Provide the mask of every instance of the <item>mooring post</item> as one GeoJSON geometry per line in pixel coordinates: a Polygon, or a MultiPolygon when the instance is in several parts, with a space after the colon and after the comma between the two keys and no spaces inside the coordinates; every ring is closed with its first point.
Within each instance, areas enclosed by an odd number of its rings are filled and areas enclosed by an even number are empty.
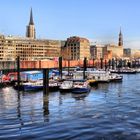
{"type": "Polygon", "coordinates": [[[18,88],[18,92],[20,89],[20,57],[18,55],[17,60],[17,80],[18,88]]]}
{"type": "Polygon", "coordinates": [[[118,59],[116,57],[115,62],[115,69],[119,68],[118,67],[118,59]]]}
{"type": "Polygon", "coordinates": [[[112,68],[114,71],[114,67],[115,63],[114,58],[112,58],[112,68]]]}
{"type": "Polygon", "coordinates": [[[69,71],[70,65],[70,59],[68,59],[68,77],[69,75],[70,69],[69,71]]]}
{"type": "Polygon", "coordinates": [[[85,56],[83,63],[83,79],[87,78],[86,77],[85,72],[87,69],[87,58],[85,56]]]}
{"type": "Polygon", "coordinates": [[[124,60],[120,59],[120,68],[124,67],[123,66],[123,61],[124,60]]]}
{"type": "Polygon", "coordinates": [[[134,61],[134,68],[138,67],[136,65],[136,58],[134,61]]]}
{"type": "Polygon", "coordinates": [[[103,58],[100,58],[100,65],[101,67],[99,68],[103,69],[103,58]]]}
{"type": "Polygon", "coordinates": [[[95,59],[93,57],[93,68],[95,68],[95,59]]]}
{"type": "Polygon", "coordinates": [[[49,69],[43,69],[43,93],[45,94],[49,94],[49,69]]]}
{"type": "Polygon", "coordinates": [[[128,60],[127,65],[130,69],[131,67],[131,62],[129,61],[128,60]]]}
{"type": "Polygon", "coordinates": [[[110,70],[111,68],[111,63],[112,63],[110,59],[109,59],[108,63],[109,67],[110,70]]]}
{"type": "Polygon", "coordinates": [[[124,59],[124,67],[126,67],[126,59],[124,59]]]}
{"type": "Polygon", "coordinates": [[[62,80],[62,57],[59,57],[59,73],[62,80]]]}
{"type": "Polygon", "coordinates": [[[107,60],[105,58],[105,72],[107,69],[107,60]]]}
{"type": "MultiPolygon", "coordinates": [[[[45,95],[44,93],[43,100],[43,108],[44,112],[43,110],[44,114],[44,118],[45,117],[49,114],[49,95],[47,94],[45,95]]],[[[46,120],[46,119],[45,118],[45,120],[46,120]]]]}

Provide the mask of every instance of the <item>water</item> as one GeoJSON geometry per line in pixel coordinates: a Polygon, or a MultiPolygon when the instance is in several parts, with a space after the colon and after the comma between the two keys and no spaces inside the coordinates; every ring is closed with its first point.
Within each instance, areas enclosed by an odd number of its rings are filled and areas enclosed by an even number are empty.
{"type": "Polygon", "coordinates": [[[71,93],[63,94],[56,92],[50,93],[49,96],[43,96],[43,92],[22,92],[18,93],[11,87],[7,87],[0,90],[0,139],[18,139],[22,140],[32,139],[36,140],[41,139],[49,140],[53,139],[68,140],[70,139],[75,140],[123,140],[140,140],[140,83],[139,85],[140,77],[140,73],[135,75],[124,75],[123,83],[117,83],[101,84],[97,87],[92,88],[91,92],[88,94],[84,94],[77,96],[71,93]]]}

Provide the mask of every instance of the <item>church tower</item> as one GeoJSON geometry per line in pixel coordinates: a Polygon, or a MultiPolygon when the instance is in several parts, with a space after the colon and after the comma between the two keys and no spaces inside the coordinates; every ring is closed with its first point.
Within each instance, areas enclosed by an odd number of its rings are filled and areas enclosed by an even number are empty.
{"type": "Polygon", "coordinates": [[[37,38],[36,37],[35,27],[33,19],[32,8],[31,9],[30,14],[30,18],[29,25],[25,28],[27,28],[26,31],[26,37],[33,39],[37,38]]]}
{"type": "Polygon", "coordinates": [[[122,48],[123,44],[123,36],[120,28],[119,39],[118,46],[121,46],[122,48]]]}

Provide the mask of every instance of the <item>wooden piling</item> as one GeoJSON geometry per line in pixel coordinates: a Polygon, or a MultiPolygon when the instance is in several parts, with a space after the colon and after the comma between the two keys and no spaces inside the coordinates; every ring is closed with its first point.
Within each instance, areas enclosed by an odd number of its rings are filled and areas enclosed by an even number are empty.
{"type": "Polygon", "coordinates": [[[93,68],[95,68],[95,59],[93,57],[93,68]]]}
{"type": "Polygon", "coordinates": [[[70,60],[68,58],[68,75],[69,77],[70,69],[70,60]]]}
{"type": "Polygon", "coordinates": [[[122,66],[126,67],[126,60],[124,60],[124,65],[122,66]]]}
{"type": "Polygon", "coordinates": [[[112,58],[112,68],[114,71],[114,67],[115,63],[114,58],[112,58]]]}
{"type": "Polygon", "coordinates": [[[109,70],[111,67],[111,60],[109,58],[108,64],[109,66],[109,70]]]}
{"type": "Polygon", "coordinates": [[[59,73],[62,80],[62,57],[59,57],[59,73]]]}
{"type": "Polygon", "coordinates": [[[20,89],[20,57],[18,55],[17,60],[17,80],[18,88],[18,92],[20,89]]]}
{"type": "Polygon", "coordinates": [[[43,69],[43,93],[44,95],[49,94],[49,69],[43,69]]]}
{"type": "Polygon", "coordinates": [[[123,61],[124,60],[120,59],[120,68],[124,67],[123,66],[123,61]]]}
{"type": "Polygon", "coordinates": [[[107,69],[107,60],[105,58],[105,72],[107,69]]]}
{"type": "Polygon", "coordinates": [[[47,94],[45,95],[44,93],[43,100],[43,108],[44,112],[43,110],[44,114],[44,118],[45,117],[49,114],[49,95],[47,94]]]}
{"type": "Polygon", "coordinates": [[[100,65],[101,67],[99,68],[103,69],[103,58],[100,58],[100,65]]]}
{"type": "Polygon", "coordinates": [[[83,61],[84,61],[83,64],[83,79],[87,78],[86,77],[85,72],[87,69],[87,58],[85,57],[83,61]]]}
{"type": "Polygon", "coordinates": [[[115,67],[117,70],[118,66],[118,59],[116,57],[115,62],[115,67]]]}

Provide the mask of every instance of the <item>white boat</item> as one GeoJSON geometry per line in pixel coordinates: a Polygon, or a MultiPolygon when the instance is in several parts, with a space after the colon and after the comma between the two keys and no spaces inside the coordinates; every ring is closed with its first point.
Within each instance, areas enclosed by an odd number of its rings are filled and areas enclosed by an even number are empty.
{"type": "Polygon", "coordinates": [[[73,81],[71,80],[72,81],[68,80],[66,80],[62,82],[59,88],[60,90],[60,92],[70,92],[73,86],[73,81]]]}
{"type": "Polygon", "coordinates": [[[137,68],[135,69],[137,73],[140,73],[140,68],[137,68]]]}
{"type": "Polygon", "coordinates": [[[58,90],[60,85],[59,84],[57,81],[53,80],[49,80],[49,91],[54,91],[58,90]]]}
{"type": "MultiPolygon", "coordinates": [[[[43,80],[38,80],[36,81],[32,81],[24,82],[20,83],[20,90],[29,91],[42,90],[43,88],[43,80]]],[[[49,80],[49,91],[54,91],[59,89],[59,85],[57,81],[53,80],[49,80]]],[[[17,89],[18,89],[18,87],[17,82],[14,87],[17,89]]]]}
{"type": "MultiPolygon", "coordinates": [[[[20,88],[19,86],[20,90],[28,91],[32,91],[39,90],[43,89],[43,85],[42,80],[37,80],[39,81],[30,81],[26,82],[22,83],[24,82],[20,83],[20,88]]],[[[19,89],[18,88],[17,82],[14,87],[15,89],[19,89]]]]}
{"type": "Polygon", "coordinates": [[[113,82],[118,82],[122,81],[123,77],[123,76],[118,74],[112,73],[110,73],[110,81],[113,82]]]}
{"type": "MultiPolygon", "coordinates": [[[[85,74],[87,79],[92,79],[98,82],[98,83],[103,82],[109,82],[110,81],[109,77],[110,78],[109,74],[111,73],[107,71],[102,71],[96,70],[94,71],[86,71],[85,74]]],[[[83,71],[76,71],[73,75],[73,79],[78,80],[78,79],[82,79],[83,77],[83,71]]]]}
{"type": "Polygon", "coordinates": [[[124,68],[120,69],[110,70],[111,73],[126,74],[136,74],[136,70],[128,68],[124,68]]]}
{"type": "Polygon", "coordinates": [[[88,93],[90,90],[90,86],[89,86],[87,81],[83,80],[78,80],[74,81],[72,89],[72,93],[79,94],[84,93],[88,93]]]}

